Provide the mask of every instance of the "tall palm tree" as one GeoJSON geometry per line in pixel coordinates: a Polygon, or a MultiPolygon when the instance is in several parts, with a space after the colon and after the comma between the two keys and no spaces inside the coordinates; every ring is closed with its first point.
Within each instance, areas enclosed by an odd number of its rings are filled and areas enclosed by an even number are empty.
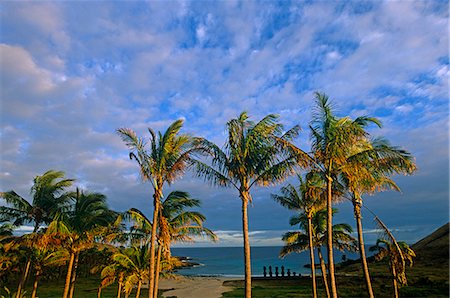
{"type": "Polygon", "coordinates": [[[295,168],[303,161],[297,156],[292,155],[287,144],[298,134],[299,126],[295,127],[282,134],[283,126],[278,123],[278,116],[273,114],[268,115],[256,123],[250,121],[247,113],[243,111],[238,118],[230,120],[227,124],[228,136],[224,150],[220,149],[217,145],[205,139],[196,139],[196,145],[212,157],[211,164],[198,160],[193,161],[197,174],[213,184],[224,187],[233,187],[238,191],[242,204],[242,218],[245,266],[245,298],[251,298],[251,265],[247,208],[252,199],[250,191],[254,185],[266,186],[277,184],[293,173],[295,168]]]}
{"type": "MultiPolygon", "coordinates": [[[[49,224],[53,219],[55,215],[63,209],[67,203],[69,196],[65,189],[73,185],[74,179],[64,179],[64,172],[60,171],[49,170],[41,176],[36,176],[33,180],[33,185],[30,191],[33,198],[31,203],[21,196],[12,190],[7,192],[0,192],[0,197],[4,199],[9,206],[0,206],[0,222],[9,221],[17,226],[29,223],[33,224],[33,233],[37,232],[43,223],[49,224]]],[[[28,257],[18,288],[16,298],[20,297],[24,285],[28,276],[32,260],[28,257]]]]}
{"type": "MultiPolygon", "coordinates": [[[[191,144],[191,138],[185,134],[179,134],[183,124],[183,120],[177,120],[170,125],[164,134],[159,131],[157,135],[153,130],[149,128],[150,138],[150,148],[146,148],[146,141],[142,138],[138,137],[134,131],[128,128],[120,128],[117,131],[130,150],[130,158],[135,160],[138,163],[141,176],[144,181],[150,181],[153,188],[153,204],[154,208],[153,215],[153,222],[157,224],[163,192],[163,187],[165,183],[170,184],[182,175],[187,166],[192,151],[191,144]]],[[[157,226],[153,224],[150,243],[149,286],[149,298],[153,298],[154,293],[155,271],[155,252],[156,230],[157,226]]]]}
{"type": "Polygon", "coordinates": [[[364,116],[353,120],[348,117],[339,118],[334,113],[333,108],[327,95],[315,92],[316,106],[312,116],[312,120],[310,126],[311,131],[312,149],[315,161],[316,168],[322,172],[326,179],[327,185],[327,194],[326,198],[327,214],[327,241],[328,267],[330,278],[331,293],[333,298],[337,298],[337,292],[334,269],[334,262],[332,242],[332,206],[333,200],[338,196],[333,190],[339,182],[339,175],[353,155],[358,153],[354,149],[360,141],[366,139],[368,135],[365,129],[370,123],[381,125],[377,119],[364,116]]]}
{"type": "Polygon", "coordinates": [[[272,194],[272,197],[283,206],[291,210],[298,212],[303,212],[307,218],[307,228],[308,242],[310,254],[312,285],[312,289],[313,297],[316,298],[317,294],[314,253],[312,225],[312,218],[313,214],[323,203],[321,196],[325,187],[324,182],[318,174],[311,171],[304,180],[301,175],[298,175],[299,185],[297,188],[290,184],[281,188],[281,195],[272,194]]]}
{"type": "Polygon", "coordinates": [[[343,179],[350,193],[353,205],[355,218],[357,229],[359,250],[361,263],[366,283],[366,287],[369,297],[374,297],[366,258],[363,235],[361,209],[363,201],[361,197],[365,194],[372,194],[378,191],[382,191],[391,189],[400,191],[399,187],[388,177],[394,173],[409,174],[414,172],[416,168],[412,155],[408,152],[402,149],[390,145],[388,141],[382,138],[378,138],[373,140],[362,140],[357,148],[356,153],[347,161],[349,161],[342,171],[343,179]]]}
{"type": "MultiPolygon", "coordinates": [[[[157,298],[157,288],[159,280],[161,257],[170,262],[171,256],[171,244],[175,242],[180,242],[193,241],[192,236],[204,236],[209,238],[213,241],[217,241],[217,236],[210,230],[202,225],[206,218],[204,215],[195,211],[185,209],[200,206],[200,201],[196,199],[190,198],[189,193],[181,191],[172,191],[161,203],[161,213],[159,217],[158,234],[158,249],[156,262],[155,290],[154,294],[157,298]]],[[[127,211],[127,215],[135,222],[135,229],[144,233],[144,236],[151,228],[152,224],[146,216],[137,209],[133,208],[127,211]]]]}
{"type": "MultiPolygon", "coordinates": [[[[321,267],[323,281],[328,298],[331,296],[326,273],[326,268],[321,250],[321,247],[327,243],[327,210],[323,208],[321,209],[318,208],[312,211],[312,219],[310,221],[305,213],[301,213],[291,217],[290,222],[291,226],[298,226],[301,231],[289,232],[285,233],[282,239],[285,243],[285,245],[280,252],[280,256],[284,257],[286,255],[294,252],[298,253],[308,249],[309,245],[309,235],[303,232],[308,230],[308,225],[311,224],[312,246],[317,249],[321,267]]],[[[338,224],[334,224],[332,228],[333,240],[333,247],[341,251],[347,250],[352,251],[356,251],[356,240],[350,235],[352,232],[352,228],[347,224],[342,223],[338,224]]],[[[333,214],[337,213],[337,209],[333,208],[333,214]]]]}

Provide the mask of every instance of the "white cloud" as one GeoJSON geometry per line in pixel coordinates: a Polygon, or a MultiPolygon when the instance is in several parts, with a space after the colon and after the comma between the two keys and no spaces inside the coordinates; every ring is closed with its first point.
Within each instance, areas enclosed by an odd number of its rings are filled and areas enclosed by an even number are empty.
{"type": "MultiPolygon", "coordinates": [[[[313,90],[325,91],[335,100],[341,114],[374,115],[383,118],[385,127],[376,133],[386,134],[395,144],[402,145],[416,154],[421,167],[420,178],[410,177],[406,188],[422,185],[423,192],[407,192],[414,204],[426,199],[429,186],[420,184],[423,179],[431,183],[448,174],[448,169],[440,168],[441,174],[434,168],[448,161],[448,65],[441,59],[448,56],[448,14],[430,12],[422,2],[382,2],[366,13],[353,14],[346,10],[338,14],[332,5],[318,2],[310,4],[294,2],[287,9],[270,2],[222,2],[215,6],[182,1],[170,3],[169,7],[158,2],[136,3],[139,9],[131,11],[128,2],[114,2],[98,5],[90,3],[5,3],[2,12],[2,26],[9,28],[2,36],[0,67],[1,75],[1,130],[0,189],[16,189],[20,194],[28,194],[31,178],[51,168],[65,170],[68,177],[76,177],[89,191],[106,191],[113,208],[124,209],[134,206],[150,211],[150,187],[136,179],[137,165],[128,159],[127,149],[114,130],[120,127],[131,127],[141,135],[148,136],[147,127],[163,131],[174,119],[186,119],[184,131],[206,137],[221,145],[226,137],[225,123],[246,109],[255,121],[269,113],[279,113],[287,127],[300,123],[304,129],[298,142],[306,147],[313,90]],[[429,76],[428,80],[416,80],[423,75],[429,76]],[[197,45],[186,42],[198,38],[197,45]],[[278,16],[280,10],[288,15],[278,16]]],[[[187,189],[203,200],[210,223],[218,230],[234,230],[221,232],[224,240],[241,246],[239,200],[232,190],[211,188],[189,174],[172,187],[187,189]]],[[[287,212],[267,202],[272,190],[262,189],[255,192],[254,208],[250,210],[253,244],[276,243],[277,236],[265,231],[268,217],[281,230],[287,223],[287,212]]],[[[442,210],[449,193],[436,186],[434,209],[442,210]]]]}

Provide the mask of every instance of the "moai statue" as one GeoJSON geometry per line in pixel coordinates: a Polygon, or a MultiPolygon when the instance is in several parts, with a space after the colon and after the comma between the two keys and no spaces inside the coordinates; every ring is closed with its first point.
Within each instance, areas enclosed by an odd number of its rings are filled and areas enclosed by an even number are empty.
{"type": "Polygon", "coordinates": [[[281,276],[284,277],[285,275],[285,270],[284,266],[281,266],[281,276]]]}
{"type": "Polygon", "coordinates": [[[269,268],[269,277],[272,277],[273,275],[272,271],[272,267],[270,265],[269,268]]]}
{"type": "Polygon", "coordinates": [[[263,276],[266,277],[267,277],[266,266],[264,266],[263,269],[263,276]]]}
{"type": "Polygon", "coordinates": [[[293,272],[293,276],[295,277],[296,276],[296,272],[293,272]]]}
{"type": "Polygon", "coordinates": [[[279,275],[278,267],[279,266],[275,267],[275,274],[277,278],[279,275]]]}
{"type": "Polygon", "coordinates": [[[290,277],[291,276],[291,272],[290,269],[287,269],[287,276],[290,277]]]}

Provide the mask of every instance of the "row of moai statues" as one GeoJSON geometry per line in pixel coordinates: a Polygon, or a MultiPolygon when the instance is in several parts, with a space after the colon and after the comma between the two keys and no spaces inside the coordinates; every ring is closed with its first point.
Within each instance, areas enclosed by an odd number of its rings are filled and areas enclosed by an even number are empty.
{"type": "MultiPolygon", "coordinates": [[[[291,270],[289,269],[288,268],[285,276],[285,267],[283,266],[281,266],[281,277],[283,277],[288,276],[286,277],[296,276],[296,272],[292,272],[292,276],[291,274],[291,270]]],[[[266,277],[273,277],[272,266],[268,266],[269,270],[267,273],[267,269],[265,265],[263,268],[263,276],[266,277]]],[[[275,277],[280,277],[279,269],[278,265],[276,268],[275,266],[275,277]]]]}

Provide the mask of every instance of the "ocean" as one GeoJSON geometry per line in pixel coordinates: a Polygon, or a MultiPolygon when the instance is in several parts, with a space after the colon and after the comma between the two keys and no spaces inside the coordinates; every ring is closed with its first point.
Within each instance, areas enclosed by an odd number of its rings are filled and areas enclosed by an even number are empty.
{"type": "MultiPolygon", "coordinates": [[[[207,247],[203,248],[172,248],[172,255],[177,256],[188,257],[191,261],[201,264],[194,267],[179,269],[176,273],[187,276],[211,276],[240,277],[244,277],[244,260],[242,247],[207,247]]],[[[282,259],[278,257],[281,247],[275,246],[269,247],[251,247],[252,271],[252,276],[263,276],[263,267],[272,266],[272,271],[275,272],[275,267],[279,267],[280,273],[283,265],[286,273],[288,268],[292,272],[305,275],[310,274],[310,269],[303,266],[310,263],[308,251],[296,254],[291,254],[282,259]]],[[[341,262],[344,254],[347,259],[355,259],[359,258],[358,253],[335,251],[334,256],[335,262],[341,262]]],[[[322,247],[322,253],[326,256],[326,249],[322,247]]],[[[320,263],[317,255],[315,264],[320,263]]]]}

